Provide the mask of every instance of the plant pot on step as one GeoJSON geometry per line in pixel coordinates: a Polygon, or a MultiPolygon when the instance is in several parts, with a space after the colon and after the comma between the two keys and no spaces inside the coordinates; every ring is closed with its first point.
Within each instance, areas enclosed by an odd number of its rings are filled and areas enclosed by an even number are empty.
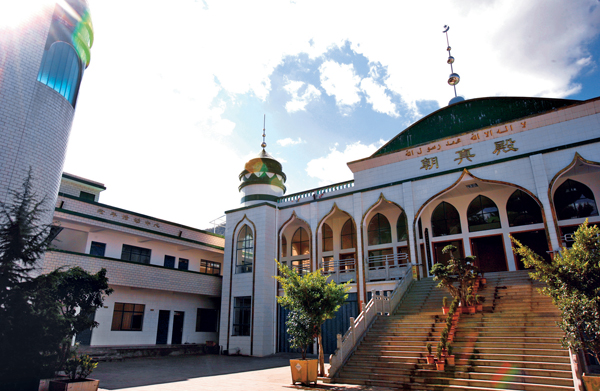
{"type": "Polygon", "coordinates": [[[447,365],[455,366],[455,355],[448,355],[444,357],[447,365]]]}
{"type": "Polygon", "coordinates": [[[445,362],[443,358],[441,359],[436,361],[436,369],[439,371],[444,371],[445,369],[445,362]]]}
{"type": "Polygon", "coordinates": [[[431,354],[432,355],[428,355],[426,356],[427,362],[427,364],[434,364],[435,362],[435,356],[431,354]]]}
{"type": "Polygon", "coordinates": [[[476,306],[470,306],[468,307],[467,307],[469,315],[470,314],[474,314],[478,311],[476,311],[476,306]]]}
{"type": "Polygon", "coordinates": [[[49,391],[97,391],[99,386],[99,380],[87,378],[86,379],[70,380],[54,380],[50,381],[49,391]]]}
{"type": "Polygon", "coordinates": [[[317,375],[318,359],[309,359],[305,360],[299,359],[290,359],[290,364],[293,384],[296,384],[296,382],[300,382],[304,385],[308,385],[311,383],[317,384],[317,375]]]}
{"type": "Polygon", "coordinates": [[[582,380],[584,384],[587,391],[591,391],[600,390],[600,375],[596,374],[588,374],[584,373],[582,377],[582,380]]]}
{"type": "Polygon", "coordinates": [[[483,304],[477,304],[476,307],[476,311],[478,312],[482,312],[483,310],[483,304]]]}
{"type": "Polygon", "coordinates": [[[49,391],[51,381],[62,380],[68,380],[69,378],[68,376],[64,375],[58,375],[52,378],[40,379],[38,391],[49,391]]]}
{"type": "Polygon", "coordinates": [[[448,314],[449,310],[449,307],[448,306],[446,307],[443,306],[442,308],[443,312],[444,315],[448,314]]]}

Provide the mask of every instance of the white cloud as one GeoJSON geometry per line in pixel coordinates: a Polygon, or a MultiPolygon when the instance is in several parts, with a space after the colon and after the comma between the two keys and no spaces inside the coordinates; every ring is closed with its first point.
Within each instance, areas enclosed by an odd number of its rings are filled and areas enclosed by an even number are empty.
{"type": "Polygon", "coordinates": [[[296,140],[291,139],[293,138],[284,138],[286,139],[281,139],[276,141],[279,146],[285,147],[290,145],[294,145],[304,143],[306,143],[306,141],[299,138],[296,140]]]}
{"type": "Polygon", "coordinates": [[[315,86],[301,81],[289,81],[284,85],[284,89],[291,95],[292,99],[291,101],[287,102],[285,107],[288,113],[292,113],[298,111],[304,111],[308,103],[319,98],[321,93],[315,86]]]}
{"type": "Polygon", "coordinates": [[[340,64],[331,60],[322,63],[319,68],[320,74],[321,87],[325,90],[328,95],[335,97],[337,105],[344,114],[348,114],[352,109],[352,107],[361,101],[360,91],[358,87],[361,80],[355,72],[353,64],[340,64]]]}
{"type": "Polygon", "coordinates": [[[391,98],[385,93],[385,87],[379,84],[372,78],[366,78],[361,81],[360,86],[361,89],[365,94],[367,98],[367,102],[370,103],[375,111],[386,114],[393,117],[398,117],[399,115],[396,109],[396,105],[391,102],[391,98]]]}
{"type": "Polygon", "coordinates": [[[309,176],[319,180],[319,186],[325,186],[330,184],[352,179],[352,173],[347,165],[348,162],[368,157],[374,153],[374,152],[387,142],[381,139],[379,142],[368,145],[365,145],[358,141],[352,144],[348,144],[343,151],[339,150],[337,142],[327,156],[311,160],[307,164],[306,171],[309,176]]]}
{"type": "MultiPolygon", "coordinates": [[[[244,168],[238,145],[243,114],[226,112],[240,102],[243,94],[265,99],[269,97],[274,70],[286,58],[302,55],[319,62],[324,54],[350,43],[351,49],[369,64],[379,64],[366,75],[358,65],[345,64],[359,57],[336,52],[336,62],[326,57],[319,71],[324,92],[334,97],[342,112],[347,114],[360,102],[363,92],[374,110],[391,113],[408,106],[415,120],[419,116],[416,101],[433,99],[446,106],[454,91],[446,82],[449,69],[442,25],[451,24],[450,39],[456,61],[454,69],[462,76],[457,91],[468,98],[499,95],[563,97],[581,88],[573,81],[577,76],[598,66],[598,52],[590,53],[587,46],[597,42],[600,29],[600,8],[596,0],[526,0],[403,2],[384,0],[361,7],[342,0],[288,2],[269,0],[258,2],[219,0],[169,2],[168,6],[154,1],[90,0],[95,36],[91,63],[83,78],[65,166],[65,170],[105,182],[110,189],[103,198],[115,200],[114,204],[201,228],[218,213],[239,205],[237,174],[244,168]],[[217,184],[219,197],[200,188],[207,184],[217,184]],[[199,178],[190,182],[188,167],[199,167],[199,178]],[[171,198],[176,189],[178,205],[161,202],[165,198],[171,198]],[[90,159],[89,146],[93,143],[98,159],[90,159]],[[395,111],[385,95],[397,97],[395,111]],[[157,184],[157,191],[147,192],[148,183],[157,184]],[[135,72],[126,71],[124,63],[135,65],[135,72]],[[189,208],[194,203],[211,206],[204,208],[189,208]],[[373,78],[380,86],[370,84],[363,77],[373,78]],[[311,20],[311,29],[306,28],[306,20],[311,20]],[[142,31],[145,39],[137,39],[142,31]]],[[[320,99],[313,85],[297,87],[297,98],[285,103],[287,110],[311,110],[310,100],[320,99]]],[[[328,126],[330,118],[320,113],[309,120],[328,126]]],[[[337,183],[343,178],[321,176],[337,183]]],[[[351,177],[343,164],[343,177],[351,177]]]]}

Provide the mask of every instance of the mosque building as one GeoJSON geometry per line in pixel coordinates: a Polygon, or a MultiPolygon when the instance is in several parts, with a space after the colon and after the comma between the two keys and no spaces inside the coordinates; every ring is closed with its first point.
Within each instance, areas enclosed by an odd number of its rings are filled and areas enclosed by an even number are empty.
{"type": "Polygon", "coordinates": [[[352,280],[349,300],[338,320],[324,326],[326,354],[335,351],[335,334],[346,332],[349,316],[356,316],[375,292],[391,292],[406,273],[427,278],[435,262],[445,262],[449,256],[440,250],[452,243],[460,256],[475,255],[481,272],[513,271],[523,269],[523,265],[511,248],[511,235],[547,259],[569,241],[577,226],[586,220],[600,222],[596,200],[600,195],[600,98],[583,101],[560,99],[513,97],[493,97],[455,101],[409,126],[372,155],[348,164],[354,176],[354,180],[284,196],[286,177],[280,164],[266,152],[266,143],[257,157],[249,161],[240,175],[241,206],[226,212],[226,225],[220,334],[220,344],[226,349],[261,356],[289,349],[285,336],[285,311],[278,307],[275,298],[280,292],[272,276],[277,273],[275,258],[301,272],[321,269],[338,283],[352,280]]]}
{"type": "MultiPolygon", "coordinates": [[[[336,282],[352,281],[349,297],[336,319],[326,322],[324,332],[326,353],[334,353],[337,333],[343,333],[373,295],[392,292],[404,277],[429,277],[433,264],[447,260],[441,249],[450,243],[456,246],[458,256],[474,255],[483,273],[520,270],[524,267],[511,248],[510,234],[546,258],[571,241],[573,231],[584,221],[600,222],[596,199],[600,196],[600,98],[583,101],[529,97],[495,97],[464,100],[458,99],[409,126],[370,156],[348,163],[354,179],[294,194],[285,194],[287,178],[280,163],[268,153],[264,137],[258,156],[248,161],[239,176],[241,204],[226,212],[225,237],[101,203],[102,183],[61,172],[82,76],[89,63],[94,34],[86,0],[66,0],[38,10],[24,26],[1,30],[0,123],[2,150],[0,157],[0,201],[9,202],[10,191],[18,189],[30,169],[35,180],[35,191],[55,207],[44,219],[55,223],[57,239],[41,264],[44,273],[60,266],[80,266],[92,272],[106,267],[111,287],[115,290],[95,316],[101,327],[78,339],[92,345],[141,345],[216,342],[228,353],[261,356],[289,350],[284,323],[288,313],[277,305],[276,297],[282,293],[273,277],[277,272],[275,259],[302,272],[320,269],[336,282]]],[[[449,80],[456,84],[460,78],[452,71],[449,80]]]]}

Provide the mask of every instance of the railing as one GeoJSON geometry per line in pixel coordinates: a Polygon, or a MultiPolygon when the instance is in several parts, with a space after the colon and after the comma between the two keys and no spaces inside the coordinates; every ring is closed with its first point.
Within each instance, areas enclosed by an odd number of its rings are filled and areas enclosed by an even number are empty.
{"type": "Polygon", "coordinates": [[[391,296],[374,295],[362,311],[356,318],[350,318],[350,327],[344,335],[337,334],[337,350],[329,358],[330,365],[328,377],[333,378],[347,360],[352,352],[356,349],[357,344],[364,336],[378,315],[389,316],[400,302],[404,294],[412,281],[412,268],[406,267],[402,276],[391,296]]]}
{"type": "Polygon", "coordinates": [[[349,181],[331,185],[329,186],[306,191],[289,195],[288,196],[279,198],[277,202],[280,203],[296,202],[300,202],[302,199],[311,200],[319,199],[323,197],[328,193],[340,190],[349,188],[354,187],[354,180],[349,181]]]}
{"type": "Polygon", "coordinates": [[[408,254],[400,253],[394,254],[376,256],[367,257],[367,281],[371,281],[380,280],[378,281],[397,279],[402,277],[404,273],[404,269],[409,263],[408,254]]]}
{"type": "Polygon", "coordinates": [[[352,280],[355,282],[357,281],[356,276],[356,264],[355,259],[351,259],[331,260],[321,261],[321,265],[320,268],[323,269],[323,274],[326,275],[331,276],[333,280],[337,283],[343,283],[352,280]]]}

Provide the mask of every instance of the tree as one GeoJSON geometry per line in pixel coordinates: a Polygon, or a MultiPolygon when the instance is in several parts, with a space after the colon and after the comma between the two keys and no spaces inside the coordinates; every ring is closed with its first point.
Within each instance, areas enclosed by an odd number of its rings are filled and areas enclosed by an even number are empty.
{"type": "Polygon", "coordinates": [[[34,379],[31,386],[36,388],[35,379],[52,376],[61,367],[68,355],[72,336],[97,324],[89,319],[89,314],[102,305],[104,296],[111,293],[104,269],[93,275],[79,268],[64,270],[60,269],[34,278],[32,274],[51,241],[50,226],[40,220],[47,211],[44,207],[44,200],[38,202],[32,188],[31,169],[23,183],[22,190],[12,192],[12,204],[1,204],[0,222],[0,382],[3,390],[13,389],[24,390],[28,387],[23,381],[34,379]]]}
{"type": "Polygon", "coordinates": [[[571,348],[575,350],[582,349],[600,361],[600,229],[594,225],[590,226],[586,220],[574,234],[574,242],[571,248],[564,248],[548,262],[515,239],[511,238],[516,248],[516,252],[521,256],[526,267],[534,268],[530,273],[532,278],[543,282],[547,285],[541,289],[542,293],[551,297],[554,303],[561,312],[561,320],[557,323],[565,334],[563,338],[563,346],[571,348]]]}
{"type": "Polygon", "coordinates": [[[45,198],[38,202],[32,188],[32,173],[30,169],[20,191],[11,191],[13,202],[8,205],[0,202],[0,303],[4,302],[10,290],[19,284],[31,280],[31,273],[34,269],[37,261],[47,249],[51,241],[50,234],[51,226],[40,221],[43,215],[49,211],[44,206],[45,198]]]}
{"type": "Polygon", "coordinates": [[[440,281],[438,287],[447,289],[453,297],[459,299],[463,306],[467,306],[467,300],[468,290],[472,285],[477,276],[478,270],[474,265],[475,256],[470,256],[463,258],[455,258],[453,253],[457,248],[452,245],[448,245],[443,248],[442,252],[451,254],[447,265],[440,263],[436,263],[430,272],[434,275],[434,281],[440,281]]]}
{"type": "Polygon", "coordinates": [[[291,311],[287,324],[291,337],[290,342],[295,347],[301,347],[303,359],[306,359],[306,347],[318,337],[320,372],[321,376],[325,373],[324,364],[324,356],[322,340],[321,327],[326,320],[334,317],[336,312],[347,298],[349,289],[349,282],[340,285],[332,281],[327,284],[327,277],[322,274],[320,270],[302,275],[278,262],[279,276],[275,276],[284,291],[284,296],[277,297],[278,303],[291,311]]]}

